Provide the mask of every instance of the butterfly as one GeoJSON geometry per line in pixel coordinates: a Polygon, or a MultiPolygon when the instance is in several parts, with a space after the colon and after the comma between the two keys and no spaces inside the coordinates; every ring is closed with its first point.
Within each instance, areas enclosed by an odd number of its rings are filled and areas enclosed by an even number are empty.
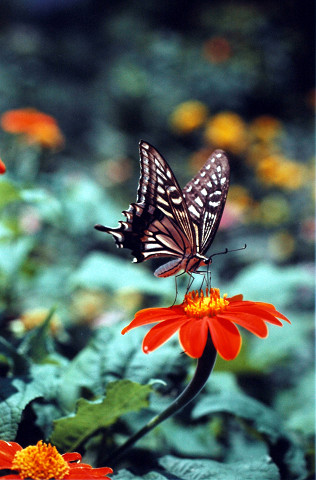
{"type": "Polygon", "coordinates": [[[219,225],[228,193],[230,168],[226,154],[221,150],[215,150],[195,177],[181,190],[179,185],[170,167],[158,150],[146,142],[140,141],[139,146],[141,171],[138,188],[136,203],[132,203],[127,210],[123,211],[127,221],[119,221],[119,227],[112,228],[101,225],[95,225],[95,229],[111,234],[119,248],[129,248],[134,256],[133,262],[138,263],[154,257],[172,257],[169,261],[156,269],[154,273],[156,277],[166,277],[177,274],[181,271],[193,273],[200,267],[211,263],[211,257],[204,256],[213,240],[219,225]]]}

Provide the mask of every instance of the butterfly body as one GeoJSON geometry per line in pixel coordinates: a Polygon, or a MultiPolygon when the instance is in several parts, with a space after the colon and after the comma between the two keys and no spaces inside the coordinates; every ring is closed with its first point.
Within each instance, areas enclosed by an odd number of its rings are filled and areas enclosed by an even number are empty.
{"type": "Polygon", "coordinates": [[[118,227],[112,228],[96,224],[95,228],[111,234],[119,248],[130,248],[134,257],[133,262],[139,263],[150,258],[163,256],[173,258],[169,262],[157,268],[154,274],[159,277],[167,277],[178,273],[183,270],[187,272],[195,272],[199,267],[210,263],[211,259],[206,257],[205,254],[212,242],[218,227],[226,200],[229,184],[229,166],[227,157],[223,151],[217,150],[211,155],[197,175],[181,190],[171,168],[157,150],[146,142],[141,141],[139,146],[141,171],[136,202],[131,204],[128,210],[122,212],[126,217],[126,221],[120,221],[118,227]]]}

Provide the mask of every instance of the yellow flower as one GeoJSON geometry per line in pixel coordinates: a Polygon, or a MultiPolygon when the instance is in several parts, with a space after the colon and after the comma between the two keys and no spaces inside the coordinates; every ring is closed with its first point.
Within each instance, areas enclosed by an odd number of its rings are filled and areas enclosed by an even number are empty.
{"type": "Polygon", "coordinates": [[[300,188],[305,184],[306,174],[306,167],[303,165],[288,159],[279,153],[274,155],[271,155],[261,160],[258,165],[256,173],[259,179],[265,184],[278,186],[286,189],[293,190],[300,188]]]}
{"type": "Polygon", "coordinates": [[[170,117],[170,122],[171,126],[176,132],[184,134],[189,133],[194,130],[200,127],[206,120],[208,112],[207,108],[204,104],[199,101],[195,100],[191,100],[182,103],[178,105],[172,113],[170,117]]]}
{"type": "Polygon", "coordinates": [[[281,122],[275,118],[271,116],[267,115],[262,115],[253,120],[253,122],[249,124],[250,131],[257,139],[263,142],[269,142],[273,140],[281,133],[282,127],[281,122]]]}
{"type": "Polygon", "coordinates": [[[211,117],[206,126],[205,133],[206,141],[219,148],[227,149],[236,154],[240,154],[246,149],[248,142],[247,126],[240,116],[232,112],[222,112],[211,117]]]}

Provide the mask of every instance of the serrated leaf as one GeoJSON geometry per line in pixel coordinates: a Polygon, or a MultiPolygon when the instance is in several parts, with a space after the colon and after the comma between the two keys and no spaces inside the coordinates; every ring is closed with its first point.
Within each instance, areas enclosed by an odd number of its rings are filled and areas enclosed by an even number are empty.
{"type": "Polygon", "coordinates": [[[247,480],[280,480],[279,471],[275,464],[271,463],[270,458],[266,456],[260,459],[246,462],[244,461],[227,464],[220,463],[212,460],[201,460],[181,459],[171,456],[165,456],[159,460],[159,463],[169,472],[182,480],[208,480],[212,479],[221,480],[234,480],[238,479],[247,480]]]}
{"type": "Polygon", "coordinates": [[[62,450],[74,450],[98,430],[106,428],[113,424],[118,418],[128,412],[137,411],[148,406],[148,398],[151,388],[149,385],[142,385],[126,380],[122,380],[108,384],[106,398],[93,402],[82,399],[78,401],[76,414],[61,419],[54,422],[54,431],[50,440],[62,450]]]}

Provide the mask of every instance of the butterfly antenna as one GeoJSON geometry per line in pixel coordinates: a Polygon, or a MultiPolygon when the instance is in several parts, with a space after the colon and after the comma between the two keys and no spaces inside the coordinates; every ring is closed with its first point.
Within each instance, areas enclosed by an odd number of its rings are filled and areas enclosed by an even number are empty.
{"type": "Polygon", "coordinates": [[[208,263],[208,266],[211,262],[212,257],[219,255],[225,254],[238,251],[243,250],[247,248],[247,244],[243,245],[245,246],[235,249],[231,249],[230,251],[227,247],[224,251],[215,253],[211,255],[208,259],[207,265],[208,263]]]}

